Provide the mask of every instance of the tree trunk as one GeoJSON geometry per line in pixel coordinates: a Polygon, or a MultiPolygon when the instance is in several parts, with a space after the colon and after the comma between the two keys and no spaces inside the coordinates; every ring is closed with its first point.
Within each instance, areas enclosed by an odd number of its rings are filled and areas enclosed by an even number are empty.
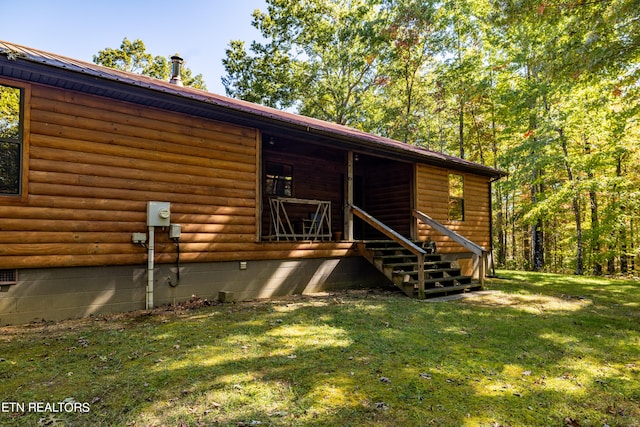
{"type": "MultiPolygon", "coordinates": [[[[572,195],[572,205],[576,227],[576,264],[575,275],[583,275],[584,271],[583,246],[583,237],[580,202],[578,194],[577,192],[572,195]]],[[[574,189],[576,188],[576,184],[572,168],[569,162],[569,155],[566,140],[563,129],[558,129],[558,131],[564,155],[565,165],[569,182],[574,189]]]]}
{"type": "MultiPolygon", "coordinates": [[[[620,272],[624,274],[628,272],[627,240],[626,219],[625,221],[626,213],[626,203],[619,198],[620,202],[620,217],[623,219],[624,225],[620,227],[619,236],[619,241],[620,245],[619,249],[620,253],[620,272]]],[[[622,176],[622,156],[619,156],[617,161],[616,174],[617,178],[622,176]]]]}
{"type": "MultiPolygon", "coordinates": [[[[531,226],[530,232],[531,234],[531,266],[534,271],[541,271],[544,267],[544,224],[542,218],[538,218],[531,226]]],[[[539,192],[542,194],[541,185],[535,183],[538,179],[538,177],[541,173],[539,170],[534,173],[534,182],[531,188],[532,196],[532,203],[536,204],[539,192]]]]}
{"type": "Polygon", "coordinates": [[[532,262],[534,271],[541,271],[544,267],[544,239],[543,222],[540,218],[536,224],[532,226],[532,252],[533,258],[532,262]]]}
{"type": "Polygon", "coordinates": [[[459,149],[460,159],[464,159],[465,155],[464,148],[464,101],[462,95],[460,95],[459,110],[459,149]]]}
{"type": "MultiPolygon", "coordinates": [[[[595,180],[593,172],[588,168],[587,174],[590,184],[589,197],[591,216],[591,240],[590,244],[592,255],[594,259],[593,266],[593,274],[598,276],[603,274],[603,267],[600,260],[601,248],[599,236],[600,231],[599,230],[600,226],[599,224],[598,205],[597,194],[594,185],[595,180]]],[[[587,155],[590,155],[591,151],[589,143],[585,135],[583,135],[583,139],[585,146],[585,151],[587,155]]]]}

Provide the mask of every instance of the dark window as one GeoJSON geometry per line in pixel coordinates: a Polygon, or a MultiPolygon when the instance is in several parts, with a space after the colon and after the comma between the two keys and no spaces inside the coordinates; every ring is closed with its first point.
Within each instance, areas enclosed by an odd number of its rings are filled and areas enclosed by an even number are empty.
{"type": "Polygon", "coordinates": [[[23,116],[22,111],[22,91],[21,89],[0,84],[0,195],[20,195],[21,189],[22,143],[23,116]]]}
{"type": "Polygon", "coordinates": [[[291,197],[293,194],[293,179],[292,166],[276,163],[271,163],[267,162],[265,170],[266,181],[265,184],[265,190],[267,195],[271,195],[291,197]]]}
{"type": "Polygon", "coordinates": [[[456,221],[464,221],[464,176],[455,174],[449,174],[449,220],[456,221]]]}

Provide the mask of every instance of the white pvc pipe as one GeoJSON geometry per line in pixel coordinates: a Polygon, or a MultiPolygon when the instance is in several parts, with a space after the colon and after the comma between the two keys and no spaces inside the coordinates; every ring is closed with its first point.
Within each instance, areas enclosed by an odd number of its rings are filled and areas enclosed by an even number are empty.
{"type": "Polygon", "coordinates": [[[154,226],[149,226],[148,229],[149,233],[148,246],[148,266],[147,277],[146,300],[146,309],[152,309],[154,306],[153,290],[154,274],[154,242],[155,238],[154,233],[154,226]]]}

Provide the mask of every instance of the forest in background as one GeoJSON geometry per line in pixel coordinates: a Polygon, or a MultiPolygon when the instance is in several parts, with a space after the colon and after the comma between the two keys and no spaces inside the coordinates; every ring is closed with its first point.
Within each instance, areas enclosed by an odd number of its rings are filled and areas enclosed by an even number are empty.
{"type": "Polygon", "coordinates": [[[264,37],[247,45],[240,41],[230,41],[224,62],[227,74],[223,79],[227,95],[353,127],[463,158],[509,172],[507,177],[493,183],[494,260],[499,267],[582,274],[632,274],[640,269],[640,127],[639,115],[640,78],[640,0],[422,0],[267,0],[267,11],[255,10],[252,23],[264,37]]]}

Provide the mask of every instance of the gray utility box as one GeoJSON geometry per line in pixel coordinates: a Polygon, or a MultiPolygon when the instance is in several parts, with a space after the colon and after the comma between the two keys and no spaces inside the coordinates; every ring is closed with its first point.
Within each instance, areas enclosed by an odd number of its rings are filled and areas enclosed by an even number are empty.
{"type": "Polygon", "coordinates": [[[163,202],[149,201],[147,204],[147,226],[164,227],[170,226],[170,202],[163,202]]]}

